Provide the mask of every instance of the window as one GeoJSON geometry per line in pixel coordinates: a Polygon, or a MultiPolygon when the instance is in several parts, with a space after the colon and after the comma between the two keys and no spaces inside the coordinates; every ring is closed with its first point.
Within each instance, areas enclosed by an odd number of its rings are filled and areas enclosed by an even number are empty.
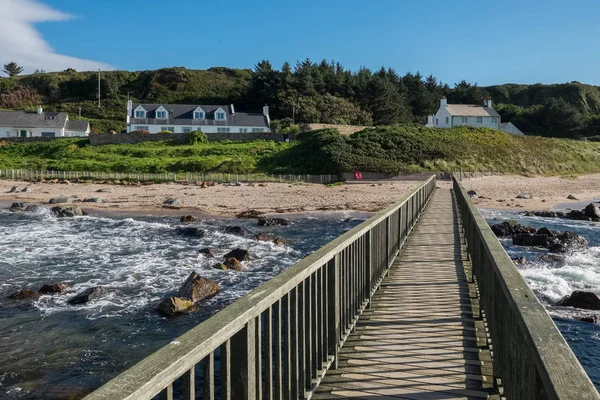
{"type": "Polygon", "coordinates": [[[492,117],[492,122],[493,124],[497,124],[498,122],[498,117],[492,117]]]}
{"type": "Polygon", "coordinates": [[[449,117],[446,117],[446,124],[449,124],[449,117]]]}
{"type": "Polygon", "coordinates": [[[230,128],[219,128],[221,127],[217,128],[217,132],[220,133],[230,133],[230,128]]]}
{"type": "Polygon", "coordinates": [[[435,125],[438,126],[439,124],[439,119],[436,118],[436,120],[435,125]]]}
{"type": "Polygon", "coordinates": [[[156,118],[159,119],[166,119],[167,117],[167,112],[165,111],[156,111],[156,118]]]}
{"type": "Polygon", "coordinates": [[[194,111],[194,119],[201,120],[202,120],[206,117],[205,116],[204,112],[200,111],[196,111],[195,113],[194,111]]]}
{"type": "Polygon", "coordinates": [[[137,131],[149,131],[149,127],[147,126],[136,126],[135,129],[137,131]]]}
{"type": "Polygon", "coordinates": [[[175,127],[170,127],[166,126],[168,127],[161,127],[161,131],[169,131],[173,133],[175,132],[175,127]]]}
{"type": "Polygon", "coordinates": [[[135,110],[135,118],[145,118],[145,111],[141,110],[137,110],[136,112],[135,110]]]}
{"type": "Polygon", "coordinates": [[[466,117],[462,117],[462,123],[465,124],[468,122],[468,118],[466,117]]]}
{"type": "Polygon", "coordinates": [[[225,120],[225,113],[221,111],[217,112],[215,117],[217,121],[218,120],[225,120]]]}
{"type": "Polygon", "coordinates": [[[183,133],[188,133],[192,132],[192,128],[190,127],[183,127],[182,130],[183,133]]]}
{"type": "Polygon", "coordinates": [[[263,128],[252,128],[252,132],[264,132],[263,128]]]}
{"type": "Polygon", "coordinates": [[[53,138],[56,136],[55,132],[41,132],[41,135],[42,137],[53,138]]]}
{"type": "Polygon", "coordinates": [[[248,132],[248,128],[239,128],[239,132],[242,133],[246,133],[248,132]]]}
{"type": "Polygon", "coordinates": [[[481,117],[477,117],[477,122],[478,124],[482,124],[483,122],[483,118],[481,117]]]}

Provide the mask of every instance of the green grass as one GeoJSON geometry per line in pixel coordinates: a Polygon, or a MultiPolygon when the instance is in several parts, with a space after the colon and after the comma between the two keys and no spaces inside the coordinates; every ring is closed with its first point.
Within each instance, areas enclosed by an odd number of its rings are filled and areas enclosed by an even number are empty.
{"type": "Polygon", "coordinates": [[[0,142],[0,168],[72,171],[149,173],[197,172],[201,173],[212,172],[241,174],[260,172],[279,174],[333,174],[358,170],[387,173],[466,170],[495,171],[528,175],[550,175],[571,176],[586,173],[600,172],[600,143],[592,142],[534,137],[517,137],[495,130],[464,127],[451,129],[433,129],[411,126],[398,126],[367,129],[350,136],[342,136],[332,129],[303,133],[299,142],[279,143],[268,141],[236,142],[214,142],[191,145],[175,145],[168,141],[126,145],[90,146],[87,139],[62,139],[49,142],[17,143],[0,142]]]}

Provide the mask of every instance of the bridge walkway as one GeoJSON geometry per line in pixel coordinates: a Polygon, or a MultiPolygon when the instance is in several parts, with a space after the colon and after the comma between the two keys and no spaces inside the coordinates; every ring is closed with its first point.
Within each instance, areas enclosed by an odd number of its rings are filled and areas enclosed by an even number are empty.
{"type": "Polygon", "coordinates": [[[457,211],[450,188],[438,188],[409,238],[401,255],[397,257],[381,286],[372,299],[371,307],[362,314],[353,332],[340,351],[338,370],[329,370],[312,398],[317,399],[435,399],[437,400],[498,398],[489,394],[492,390],[491,364],[484,326],[479,315],[479,308],[469,262],[465,261],[460,235],[457,211]]]}

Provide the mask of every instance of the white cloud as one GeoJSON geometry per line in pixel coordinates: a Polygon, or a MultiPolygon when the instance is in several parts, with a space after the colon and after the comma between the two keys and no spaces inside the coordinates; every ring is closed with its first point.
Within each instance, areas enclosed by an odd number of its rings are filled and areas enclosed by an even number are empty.
{"type": "Polygon", "coordinates": [[[69,68],[73,68],[79,71],[103,69],[102,70],[115,69],[110,65],[100,62],[73,57],[56,53],[35,28],[33,23],[52,21],[65,21],[74,17],[69,14],[55,10],[35,0],[0,0],[0,65],[13,61],[25,68],[25,72],[32,72],[37,69],[42,69],[46,71],[60,71],[69,68]]]}

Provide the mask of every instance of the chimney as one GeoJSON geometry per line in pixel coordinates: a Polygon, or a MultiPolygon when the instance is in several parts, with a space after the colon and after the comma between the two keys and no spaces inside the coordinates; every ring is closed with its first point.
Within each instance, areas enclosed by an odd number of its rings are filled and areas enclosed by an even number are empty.
{"type": "Polygon", "coordinates": [[[43,113],[43,109],[41,105],[38,105],[37,110],[37,114],[41,114],[43,113]]]}
{"type": "Polygon", "coordinates": [[[428,124],[429,124],[433,125],[433,121],[434,117],[433,115],[429,115],[428,118],[428,124]]]}
{"type": "Polygon", "coordinates": [[[133,106],[132,108],[133,103],[132,100],[128,100],[127,105],[127,116],[129,117],[133,117],[133,106]]]}
{"type": "Polygon", "coordinates": [[[232,115],[235,114],[234,105],[232,104],[230,104],[231,113],[232,115]]]}
{"type": "Polygon", "coordinates": [[[446,96],[443,96],[441,100],[441,107],[446,107],[448,103],[447,104],[447,100],[446,96]]]}
{"type": "Polygon", "coordinates": [[[270,123],[269,108],[267,104],[265,104],[265,106],[263,108],[263,114],[266,118],[267,120],[267,124],[270,128],[270,123]]]}
{"type": "Polygon", "coordinates": [[[492,101],[490,97],[486,97],[484,101],[484,105],[485,107],[492,108],[492,101]]]}

